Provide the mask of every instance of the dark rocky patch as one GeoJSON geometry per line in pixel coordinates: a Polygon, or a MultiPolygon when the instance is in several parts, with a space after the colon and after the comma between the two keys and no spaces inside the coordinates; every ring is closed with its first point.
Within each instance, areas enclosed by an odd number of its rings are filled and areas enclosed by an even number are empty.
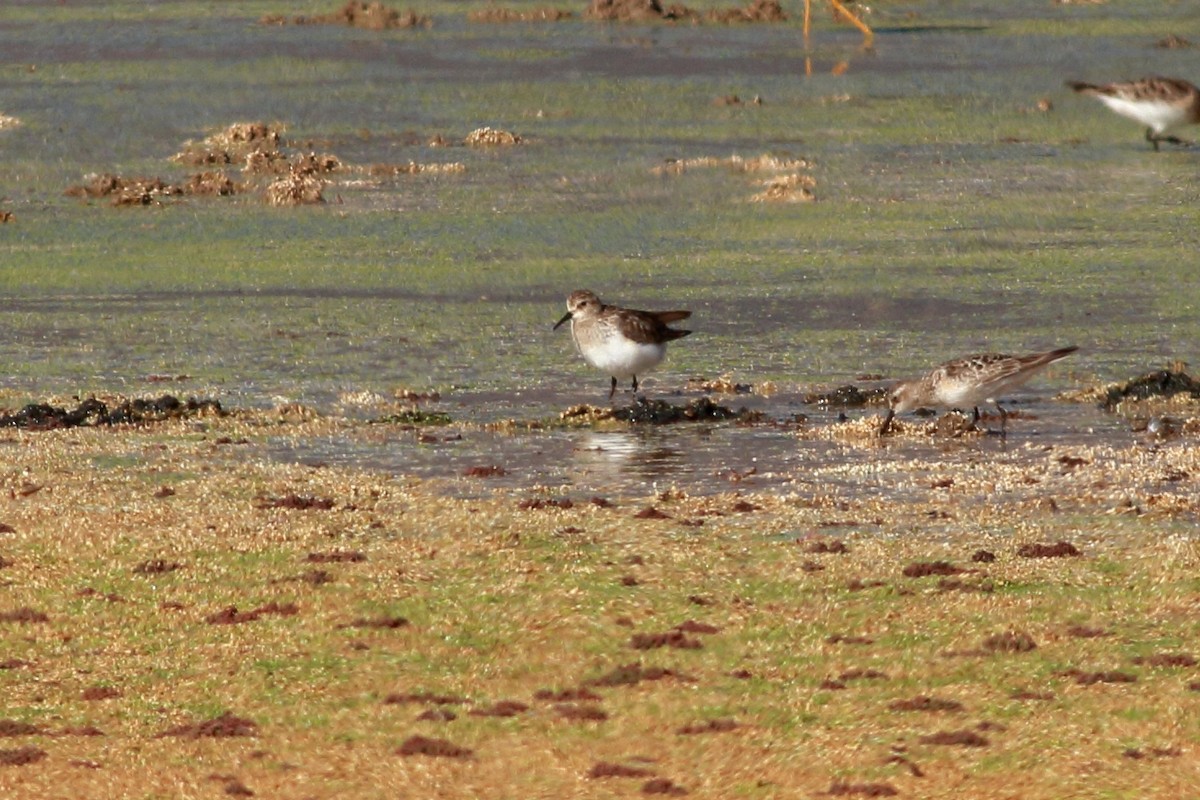
{"type": "Polygon", "coordinates": [[[1017,555],[1026,558],[1045,558],[1078,557],[1083,554],[1073,545],[1065,540],[1053,544],[1037,543],[1027,543],[1018,548],[1017,555]]]}
{"type": "Polygon", "coordinates": [[[990,743],[988,739],[973,731],[966,730],[958,731],[942,731],[932,734],[919,737],[919,741],[923,744],[936,745],[978,747],[988,746],[990,743]]]}
{"type": "Polygon", "coordinates": [[[972,556],[970,560],[974,563],[992,563],[996,561],[996,557],[994,553],[984,549],[977,550],[972,556]]]}
{"type": "Polygon", "coordinates": [[[602,709],[593,705],[567,703],[555,704],[554,709],[559,716],[565,719],[580,721],[606,721],[609,715],[602,709]]]}
{"type": "Polygon", "coordinates": [[[404,756],[421,755],[462,759],[468,759],[473,757],[473,750],[456,745],[446,740],[432,738],[416,735],[405,740],[397,750],[396,754],[404,756]]]}
{"type": "Polygon", "coordinates": [[[715,403],[707,396],[690,401],[682,406],[673,405],[663,400],[648,400],[640,397],[633,405],[611,411],[611,418],[629,423],[659,425],[686,422],[735,420],[741,422],[760,422],[763,416],[758,412],[751,412],[743,408],[735,412],[729,408],[715,403]]]}
{"type": "Polygon", "coordinates": [[[462,473],[464,477],[473,477],[478,478],[497,477],[507,475],[507,471],[498,465],[477,465],[465,469],[462,473]]]}
{"type": "Polygon", "coordinates": [[[991,635],[985,638],[982,644],[982,649],[987,652],[1027,652],[1037,648],[1036,642],[1026,633],[1018,631],[1008,631],[991,635]]]}
{"type": "Polygon", "coordinates": [[[261,495],[257,497],[254,507],[258,509],[317,510],[329,510],[334,507],[335,501],[331,499],[308,496],[303,496],[292,493],[287,495],[276,497],[261,495]]]}
{"type": "Polygon", "coordinates": [[[663,512],[652,506],[648,506],[632,516],[637,519],[671,519],[670,515],[663,512]]]}
{"type": "Polygon", "coordinates": [[[81,699],[87,701],[96,701],[122,697],[124,692],[114,687],[106,686],[94,686],[84,689],[81,695],[81,699]]]}
{"type": "Polygon", "coordinates": [[[872,405],[879,405],[887,403],[888,387],[865,390],[851,384],[847,384],[828,392],[810,392],[802,397],[802,403],[826,407],[857,408],[872,405]]]}
{"type": "Polygon", "coordinates": [[[910,712],[908,711],[939,712],[945,711],[952,712],[960,712],[964,710],[963,704],[955,701],[920,695],[908,700],[899,700],[889,703],[888,708],[893,711],[910,712]]]}
{"type": "Polygon", "coordinates": [[[824,794],[834,796],[890,797],[899,795],[898,791],[890,785],[885,783],[869,783],[855,784],[843,782],[834,782],[824,794]]]}
{"type": "Polygon", "coordinates": [[[235,777],[231,777],[226,779],[223,789],[224,793],[231,796],[254,796],[255,792],[248,787],[241,781],[235,777]]]}
{"type": "Polygon", "coordinates": [[[681,735],[693,735],[711,733],[727,732],[737,729],[739,725],[736,720],[729,718],[721,718],[719,719],[714,719],[701,723],[694,723],[686,725],[678,729],[677,733],[681,735]]]}
{"type": "Polygon", "coordinates": [[[620,583],[624,586],[631,587],[636,586],[640,583],[636,577],[632,575],[625,575],[620,578],[620,583]]]}
{"type": "Polygon", "coordinates": [[[11,611],[0,612],[0,622],[13,622],[25,624],[40,623],[45,623],[49,621],[48,616],[44,613],[28,607],[22,607],[11,611]]]}
{"type": "Polygon", "coordinates": [[[22,766],[38,762],[48,756],[45,750],[32,746],[25,746],[20,748],[10,749],[0,749],[0,766],[22,766]]]}
{"type": "Polygon", "coordinates": [[[366,555],[359,551],[330,551],[328,552],[312,552],[308,553],[305,560],[311,563],[359,563],[367,560],[366,555]]]}
{"type": "Polygon", "coordinates": [[[653,771],[640,767],[636,767],[602,761],[594,764],[587,774],[588,779],[597,779],[613,777],[645,777],[654,775],[653,771]]]}
{"type": "Polygon", "coordinates": [[[729,672],[727,676],[740,680],[747,680],[754,677],[752,672],[746,669],[738,669],[729,672]]]}
{"type": "Polygon", "coordinates": [[[152,559],[142,562],[133,569],[133,574],[144,575],[155,575],[168,573],[180,569],[183,565],[178,562],[168,561],[161,559],[152,559]]]}
{"type": "Polygon", "coordinates": [[[961,574],[963,570],[946,561],[934,561],[930,562],[915,562],[905,566],[901,572],[906,577],[916,578],[934,575],[945,576],[961,574]]]}
{"type": "Polygon", "coordinates": [[[528,710],[529,706],[519,702],[510,700],[502,700],[491,706],[469,710],[470,716],[487,717],[499,717],[506,718],[516,716],[528,710]]]}
{"type": "Polygon", "coordinates": [[[761,510],[761,506],[755,505],[744,500],[740,500],[733,505],[732,510],[736,513],[748,513],[761,510]]]}
{"type": "Polygon", "coordinates": [[[169,729],[158,734],[157,738],[170,737],[179,737],[195,739],[202,738],[223,738],[256,736],[258,731],[258,725],[251,720],[238,717],[227,711],[212,719],[197,723],[180,725],[169,729]]]}
{"type": "Polygon", "coordinates": [[[197,400],[193,398],[183,401],[171,395],[164,395],[156,399],[137,399],[125,401],[111,409],[107,404],[94,398],[85,399],[74,409],[70,410],[46,404],[29,404],[17,413],[0,415],[0,427],[14,427],[37,431],[88,426],[107,426],[123,424],[140,424],[178,418],[189,418],[208,413],[224,415],[220,403],[212,399],[197,400]]]}

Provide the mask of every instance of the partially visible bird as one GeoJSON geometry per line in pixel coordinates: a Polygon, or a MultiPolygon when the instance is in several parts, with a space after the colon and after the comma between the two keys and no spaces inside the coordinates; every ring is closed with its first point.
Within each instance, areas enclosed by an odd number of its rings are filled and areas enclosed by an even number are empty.
{"type": "Polygon", "coordinates": [[[896,384],[888,394],[889,408],[885,419],[879,430],[881,436],[889,430],[894,417],[920,407],[974,408],[974,423],[980,419],[978,404],[986,401],[994,404],[1001,414],[1002,430],[1006,427],[1007,412],[996,400],[1004,393],[1025,383],[1040,369],[1075,352],[1079,348],[1071,346],[1050,351],[1018,356],[999,354],[980,354],[944,363],[920,378],[896,384]]]}
{"type": "Polygon", "coordinates": [[[1096,97],[1114,112],[1147,126],[1145,137],[1153,146],[1155,151],[1159,151],[1159,143],[1164,141],[1182,145],[1192,144],[1173,135],[1165,136],[1166,131],[1183,125],[1200,123],[1200,89],[1185,80],[1163,77],[1149,77],[1138,80],[1105,84],[1094,84],[1069,80],[1066,85],[1079,93],[1096,97]]]}
{"type": "Polygon", "coordinates": [[[688,318],[692,312],[684,310],[652,312],[624,308],[605,304],[592,291],[580,290],[572,293],[567,300],[567,312],[554,326],[555,330],[570,319],[572,335],[577,348],[587,363],[611,376],[610,400],[614,396],[619,378],[632,378],[633,391],[637,392],[639,375],[658,365],[665,356],[667,342],[689,335],[692,331],[669,328],[667,324],[688,318]]]}

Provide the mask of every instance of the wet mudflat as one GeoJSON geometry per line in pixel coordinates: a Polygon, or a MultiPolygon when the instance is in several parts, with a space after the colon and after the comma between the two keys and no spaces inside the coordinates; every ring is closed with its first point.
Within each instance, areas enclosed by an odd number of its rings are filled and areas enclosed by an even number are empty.
{"type": "Polygon", "coordinates": [[[669,796],[1182,797],[1195,782],[1196,622],[1196,401],[1060,397],[1194,358],[1200,285],[1180,277],[1197,252],[1195,149],[1149,150],[1137,127],[1067,92],[1061,82],[1166,74],[1200,78],[1195,49],[1155,45],[1189,30],[1185,4],[879,3],[874,49],[823,16],[806,45],[797,20],[735,24],[617,23],[546,14],[524,23],[483,4],[427,4],[394,29],[294,22],[338,9],[268,0],[226,8],[206,3],[15,5],[0,23],[0,408],[16,419],[30,403],[88,409],[85,427],[55,426],[42,408],[1,431],[0,625],[8,629],[0,673],[8,701],[0,729],[0,794],[164,796],[181,791],[242,796],[669,796]],[[894,437],[875,438],[881,406],[818,406],[808,396],[851,384],[870,391],[972,351],[1024,352],[1070,344],[1082,349],[1015,393],[1008,435],[934,435],[932,418],[904,416],[894,437]],[[555,322],[578,287],[635,308],[691,308],[694,330],[642,384],[649,403],[721,404],[738,416],[661,425],[602,419],[608,378],[587,368],[555,322]]]}

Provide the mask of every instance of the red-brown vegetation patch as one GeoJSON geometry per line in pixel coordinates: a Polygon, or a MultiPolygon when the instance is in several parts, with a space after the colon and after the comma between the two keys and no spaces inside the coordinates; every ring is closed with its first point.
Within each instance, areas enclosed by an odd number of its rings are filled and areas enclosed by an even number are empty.
{"type": "Polygon", "coordinates": [[[0,661],[0,670],[5,670],[16,669],[24,667],[31,666],[31,662],[20,659],[13,658],[0,661]]]}
{"type": "Polygon", "coordinates": [[[224,793],[231,796],[240,796],[245,797],[254,796],[255,792],[248,787],[238,778],[230,776],[225,778],[225,784],[223,788],[224,793]]]}
{"type": "Polygon", "coordinates": [[[1066,631],[1068,635],[1079,638],[1096,638],[1109,636],[1112,633],[1103,628],[1087,626],[1078,624],[1072,624],[1066,631]]]}
{"type": "Polygon", "coordinates": [[[1122,754],[1123,757],[1135,760],[1141,760],[1147,758],[1176,758],[1182,756],[1182,749],[1175,747],[1165,748],[1153,747],[1146,750],[1135,748],[1127,748],[1122,754]]]}
{"type": "Polygon", "coordinates": [[[706,17],[708,21],[720,24],[753,23],[775,23],[787,21],[788,17],[778,0],[754,0],[745,7],[736,7],[721,9],[712,9],[707,12],[706,17]]]}
{"type": "Polygon", "coordinates": [[[76,596],[81,597],[102,599],[108,602],[125,602],[124,598],[114,593],[103,593],[92,587],[84,587],[76,592],[76,596]]]}
{"type": "Polygon", "coordinates": [[[648,506],[632,516],[637,519],[671,519],[670,515],[663,512],[652,506],[648,506]]]}
{"type": "Polygon", "coordinates": [[[398,629],[410,626],[410,621],[401,616],[394,616],[390,617],[384,616],[371,619],[359,617],[350,622],[337,626],[340,628],[357,628],[398,629]]]}
{"type": "Polygon", "coordinates": [[[826,642],[830,644],[844,644],[867,645],[874,643],[874,639],[867,636],[839,634],[833,634],[826,638],[826,642]]]}
{"type": "Polygon", "coordinates": [[[1022,701],[1030,700],[1031,701],[1049,701],[1055,699],[1054,693],[1045,691],[1023,690],[1015,690],[1010,695],[1011,699],[1022,701]]]}
{"type": "Polygon", "coordinates": [[[424,711],[415,718],[419,721],[448,722],[455,720],[458,717],[456,713],[446,708],[432,708],[424,711]]]}
{"type": "Polygon", "coordinates": [[[323,498],[292,494],[277,497],[263,496],[255,497],[255,509],[272,509],[277,508],[293,510],[331,510],[334,506],[334,500],[327,498],[323,498]]]}
{"type": "Polygon", "coordinates": [[[504,718],[516,716],[529,710],[529,706],[521,702],[510,700],[501,700],[491,706],[473,709],[469,711],[470,716],[487,717],[499,717],[504,718]]]}
{"type": "Polygon", "coordinates": [[[1027,652],[1037,648],[1037,644],[1028,634],[1020,631],[1006,631],[1001,633],[991,635],[985,638],[982,644],[982,650],[989,652],[1027,652]]]}
{"type": "Polygon", "coordinates": [[[589,20],[626,22],[682,19],[695,17],[695,13],[681,5],[674,5],[665,10],[657,0],[592,0],[589,6],[584,13],[584,18],[589,20]]]}
{"type": "Polygon", "coordinates": [[[498,465],[477,465],[465,469],[462,473],[464,477],[474,477],[478,478],[497,477],[507,475],[507,471],[498,465]]]}
{"type": "Polygon", "coordinates": [[[218,171],[205,171],[192,174],[181,187],[184,194],[206,196],[204,195],[227,196],[235,194],[238,190],[237,186],[225,173],[218,171]]]}
{"type": "Polygon", "coordinates": [[[680,680],[689,681],[694,679],[669,669],[658,667],[643,667],[640,662],[633,662],[626,665],[619,666],[604,675],[585,682],[586,685],[604,687],[631,686],[643,681],[655,681],[670,677],[680,680]]]}
{"type": "Polygon", "coordinates": [[[634,649],[644,650],[668,647],[679,649],[701,649],[704,645],[697,639],[686,636],[682,631],[676,629],[661,633],[640,633],[632,635],[630,643],[634,649]]]}
{"type": "Polygon", "coordinates": [[[1073,678],[1077,684],[1086,686],[1101,683],[1133,683],[1137,681],[1137,677],[1131,674],[1118,671],[1102,671],[1088,672],[1073,668],[1060,671],[1054,674],[1064,677],[1073,678]]]}
{"type": "Polygon", "coordinates": [[[154,575],[163,574],[175,571],[179,569],[183,566],[181,563],[162,559],[153,559],[142,562],[133,569],[133,574],[144,575],[154,575]]]}
{"type": "Polygon", "coordinates": [[[654,772],[644,768],[602,761],[594,764],[587,774],[588,779],[597,779],[613,777],[646,777],[654,775],[654,772]]]}
{"type": "Polygon", "coordinates": [[[400,29],[431,26],[432,22],[428,16],[419,15],[410,10],[402,13],[388,7],[381,2],[363,2],[359,0],[350,0],[341,8],[334,12],[309,16],[298,15],[290,19],[283,15],[267,15],[261,18],[260,23],[266,25],[344,25],[352,27],[373,30],[400,29]]]}
{"type": "MultiPolygon", "coordinates": [[[[0,555],[0,569],[6,568],[12,566],[14,562],[5,558],[0,555]]],[[[0,533],[14,532],[14,529],[0,522],[0,533]],[[7,528],[7,531],[2,529],[7,528]]]]}
{"type": "Polygon", "coordinates": [[[535,8],[530,10],[518,10],[493,6],[480,10],[468,12],[468,21],[482,23],[541,22],[559,21],[574,18],[574,13],[570,11],[546,7],[535,8]]]}
{"type": "Polygon", "coordinates": [[[94,726],[88,725],[82,725],[80,726],[68,726],[59,731],[57,735],[62,736],[75,736],[96,737],[105,735],[103,731],[94,726]]]}
{"type": "Polygon", "coordinates": [[[924,577],[933,575],[944,576],[962,574],[963,570],[946,561],[934,561],[930,562],[915,562],[905,566],[902,571],[903,576],[914,578],[924,577]]]}
{"type": "Polygon", "coordinates": [[[405,740],[397,750],[396,753],[403,756],[422,755],[437,757],[468,759],[473,757],[473,750],[456,745],[446,740],[415,735],[405,740]]]}
{"type": "Polygon", "coordinates": [[[883,672],[873,669],[854,668],[843,672],[838,676],[838,680],[845,681],[867,679],[880,679],[885,680],[889,677],[883,672]]]}
{"type": "Polygon", "coordinates": [[[41,728],[33,724],[7,719],[0,719],[0,737],[11,737],[33,735],[41,734],[43,732],[41,728]]]}
{"type": "Polygon", "coordinates": [[[889,710],[905,712],[912,711],[935,712],[960,712],[964,710],[964,706],[960,702],[923,695],[919,695],[911,699],[894,701],[888,704],[889,710]]]}
{"type": "Polygon", "coordinates": [[[1072,544],[1064,540],[1053,544],[1039,543],[1028,543],[1021,546],[1017,551],[1018,556],[1026,558],[1045,558],[1078,557],[1083,554],[1072,544]]]}
{"type": "Polygon", "coordinates": [[[634,575],[625,575],[620,578],[621,585],[629,587],[638,586],[640,582],[634,575]]]}
{"type": "Polygon", "coordinates": [[[996,555],[990,551],[984,549],[980,549],[973,553],[970,560],[974,563],[992,563],[996,561],[996,555]]]}
{"type": "Polygon", "coordinates": [[[578,688],[570,688],[556,691],[548,689],[539,689],[534,694],[534,699],[543,701],[556,702],[574,702],[578,701],[597,702],[604,698],[587,688],[580,687],[578,688]]]}
{"type": "Polygon", "coordinates": [[[674,629],[684,633],[691,633],[707,635],[715,634],[720,632],[720,628],[710,624],[690,619],[676,626],[674,629]]]}
{"type": "Polygon", "coordinates": [[[252,720],[238,717],[227,711],[212,719],[197,723],[180,725],[166,730],[158,734],[158,738],[169,737],[179,737],[195,739],[202,738],[216,738],[245,737],[257,735],[259,726],[252,720]]]}
{"type": "Polygon", "coordinates": [[[282,616],[292,616],[299,613],[299,607],[294,603],[280,604],[274,601],[249,611],[243,612],[239,611],[236,606],[230,606],[205,618],[207,624],[238,624],[255,621],[267,614],[274,614],[282,616]]]}
{"type": "Polygon", "coordinates": [[[123,692],[115,687],[107,686],[95,686],[84,689],[81,695],[81,699],[87,701],[96,701],[117,698],[123,696],[123,692]]]}
{"type": "Polygon", "coordinates": [[[653,778],[642,785],[641,790],[642,794],[653,795],[659,794],[671,796],[682,796],[688,793],[686,789],[665,778],[653,778]]]}
{"type": "Polygon", "coordinates": [[[416,692],[412,693],[392,693],[386,696],[382,702],[386,704],[398,704],[419,703],[437,705],[454,705],[467,703],[467,699],[459,696],[441,695],[428,692],[416,692]]]}
{"type": "Polygon", "coordinates": [[[578,721],[606,721],[609,715],[600,707],[593,705],[569,703],[561,703],[554,706],[555,711],[561,718],[578,721]]]}
{"type": "Polygon", "coordinates": [[[923,744],[936,745],[978,747],[988,746],[990,743],[988,739],[973,731],[964,729],[957,731],[940,731],[936,733],[919,737],[919,741],[923,744]]]}
{"type": "Polygon", "coordinates": [[[1156,667],[1194,667],[1197,663],[1196,658],[1186,653],[1156,653],[1145,657],[1136,657],[1132,659],[1134,664],[1156,667]]]}
{"type": "Polygon", "coordinates": [[[48,616],[44,613],[28,607],[21,607],[14,610],[5,612],[0,612],[0,622],[12,622],[25,624],[40,623],[45,623],[49,621],[48,616]]]}
{"type": "Polygon", "coordinates": [[[572,508],[575,504],[568,498],[553,499],[539,498],[520,500],[517,507],[522,510],[536,510],[549,508],[568,509],[572,508]]]}
{"type": "Polygon", "coordinates": [[[10,749],[0,749],[0,766],[22,766],[38,762],[48,756],[45,750],[32,746],[25,746],[20,748],[10,749]]]}
{"type": "Polygon", "coordinates": [[[895,788],[885,783],[863,783],[857,784],[842,782],[834,782],[824,794],[834,796],[892,797],[899,794],[895,788]]]}
{"type": "Polygon", "coordinates": [[[735,719],[729,718],[719,718],[700,723],[694,723],[686,725],[678,729],[677,733],[681,735],[693,735],[726,732],[737,729],[739,725],[735,719]]]}
{"type": "Polygon", "coordinates": [[[160,198],[168,196],[180,195],[184,192],[180,187],[166,183],[158,178],[126,178],[109,174],[88,175],[84,183],[68,187],[64,192],[65,196],[94,198],[111,197],[114,205],[150,205],[160,198]]]}
{"type": "Polygon", "coordinates": [[[807,552],[815,554],[845,554],[849,552],[847,545],[842,540],[833,540],[819,539],[810,542],[806,548],[807,552]]]}
{"type": "Polygon", "coordinates": [[[364,562],[368,559],[365,554],[359,551],[330,551],[326,552],[312,552],[308,553],[305,560],[311,563],[359,563],[364,562]]]}
{"type": "Polygon", "coordinates": [[[761,506],[753,504],[744,500],[740,500],[733,505],[731,510],[736,513],[750,513],[761,509],[761,506]]]}

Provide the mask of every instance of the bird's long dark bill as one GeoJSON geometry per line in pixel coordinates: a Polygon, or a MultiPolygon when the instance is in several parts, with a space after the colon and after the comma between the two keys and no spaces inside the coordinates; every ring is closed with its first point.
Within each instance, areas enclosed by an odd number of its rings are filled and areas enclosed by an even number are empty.
{"type": "Polygon", "coordinates": [[[570,312],[567,312],[553,327],[553,329],[556,329],[569,320],[572,316],[570,312]]]}
{"type": "Polygon", "coordinates": [[[877,434],[878,436],[882,436],[889,430],[895,415],[894,409],[889,409],[884,421],[880,427],[877,434]]]}

